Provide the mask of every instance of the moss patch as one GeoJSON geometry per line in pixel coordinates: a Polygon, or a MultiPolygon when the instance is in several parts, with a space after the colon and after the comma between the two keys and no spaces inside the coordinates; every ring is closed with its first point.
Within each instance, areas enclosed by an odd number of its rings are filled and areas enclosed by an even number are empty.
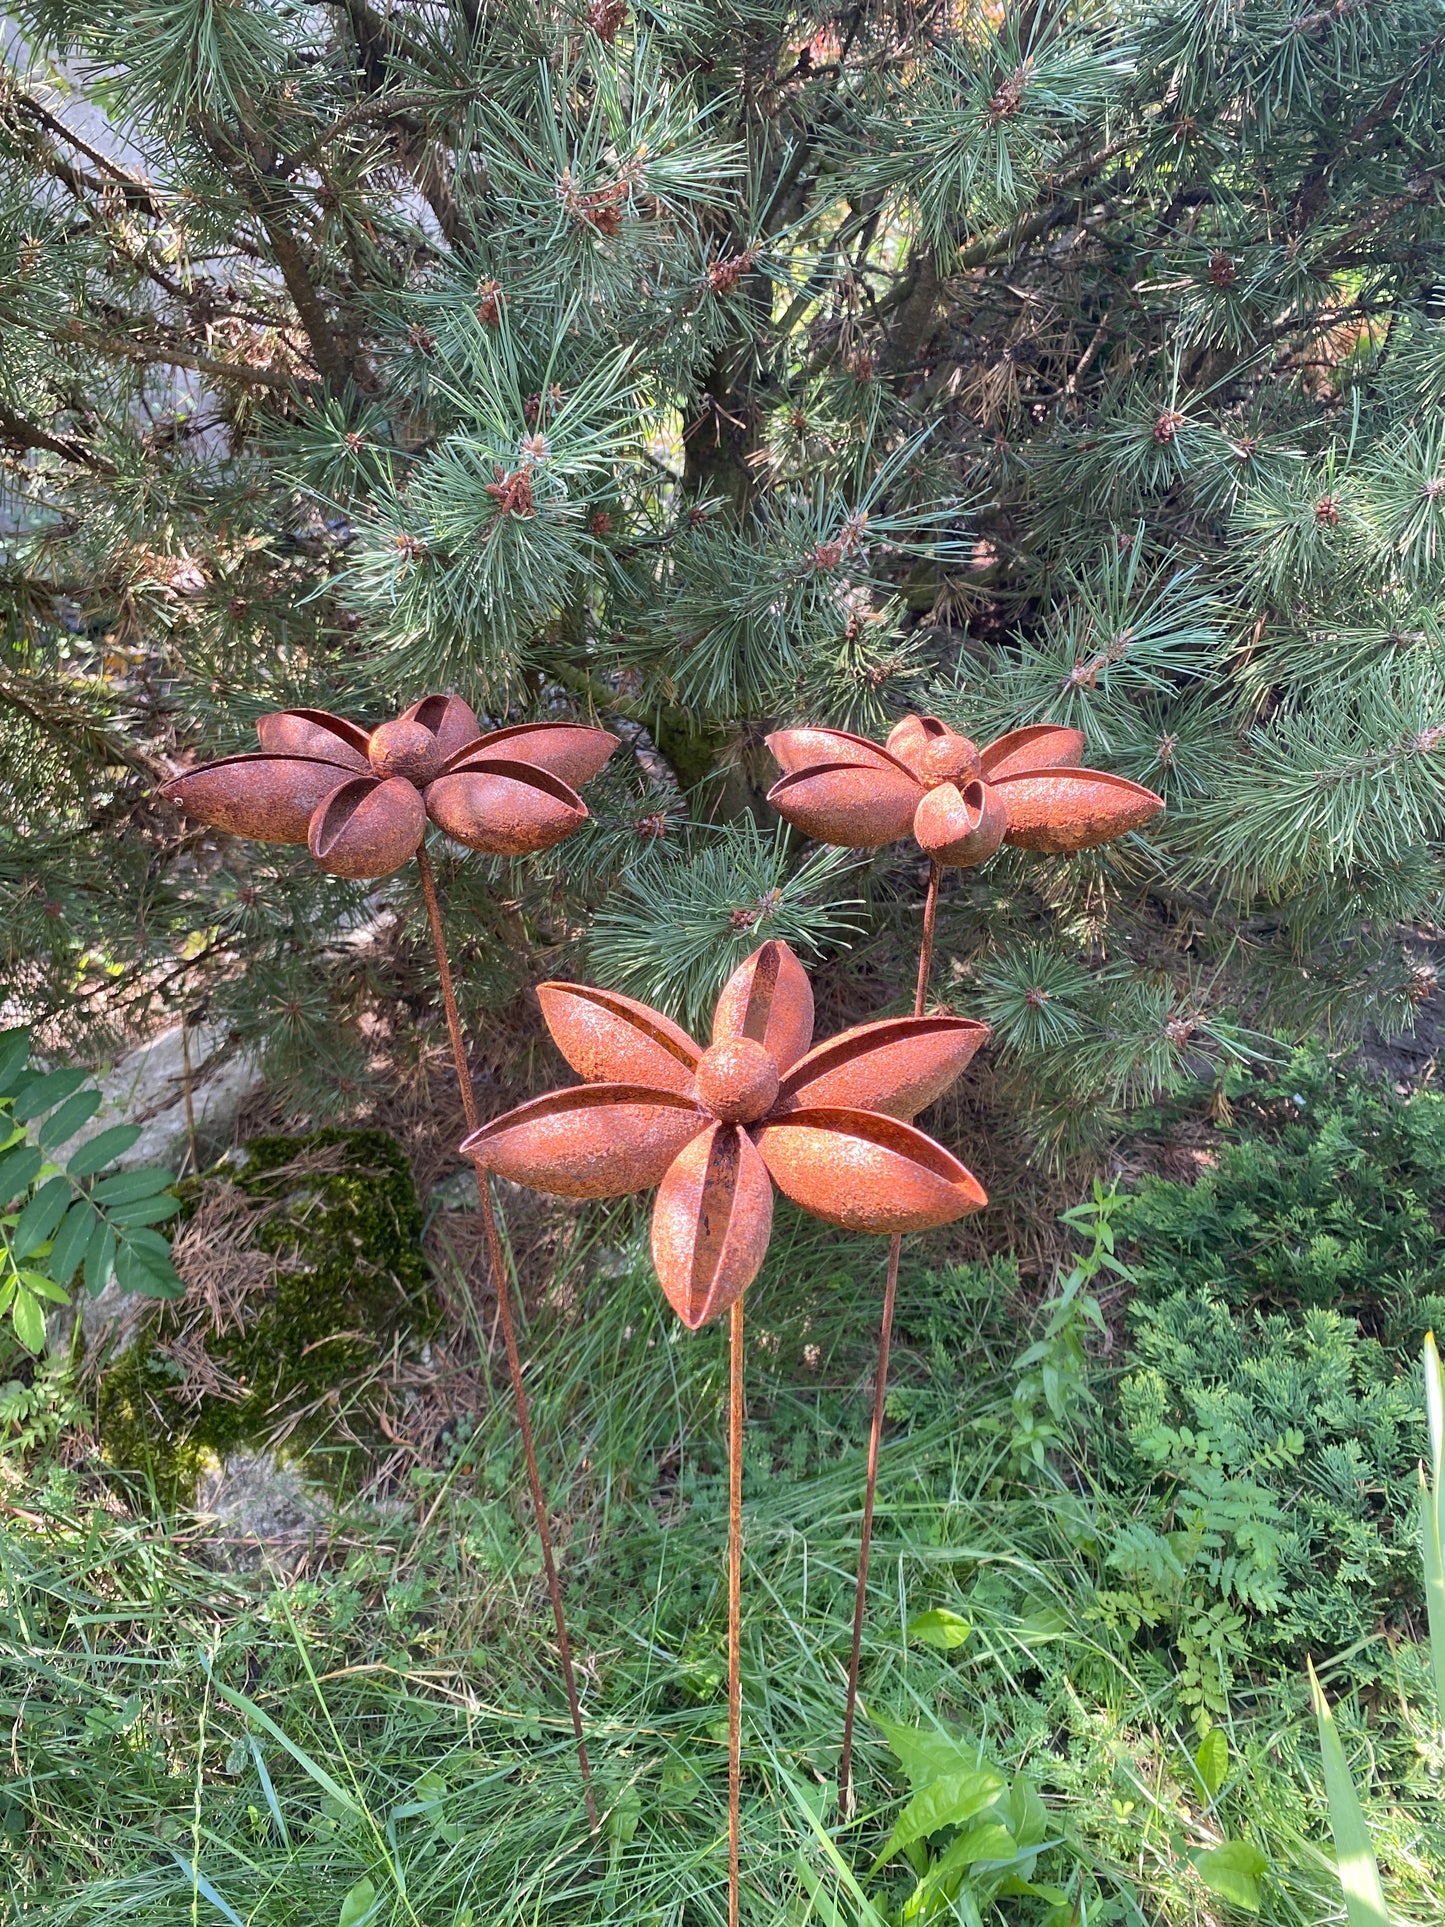
{"type": "Polygon", "coordinates": [[[351,1438],[368,1430],[363,1389],[399,1331],[425,1331],[436,1321],[420,1239],[423,1221],[410,1168],[401,1147],[381,1132],[332,1130],[255,1139],[213,1176],[233,1184],[259,1208],[249,1242],[276,1261],[269,1283],[218,1331],[195,1290],[158,1310],[101,1378],[97,1406],[99,1436],[110,1463],[145,1474],[166,1504],[186,1503],[206,1466],[237,1448],[280,1440],[288,1456],[307,1458],[326,1477],[343,1476],[351,1438]]]}

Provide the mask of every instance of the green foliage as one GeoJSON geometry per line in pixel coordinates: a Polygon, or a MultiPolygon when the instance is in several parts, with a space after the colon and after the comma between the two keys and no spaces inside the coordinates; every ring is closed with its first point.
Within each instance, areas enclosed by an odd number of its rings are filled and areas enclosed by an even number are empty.
{"type": "Polygon", "coordinates": [[[9,1317],[16,1337],[31,1354],[46,1347],[46,1304],[69,1305],[71,1282],[79,1271],[90,1294],[98,1295],[114,1277],[122,1289],[155,1298],[175,1297],[182,1290],[165,1237],[153,1228],[173,1217],[182,1207],[172,1191],[173,1174],[155,1167],[108,1173],[108,1167],[141,1137],[139,1125],[112,1125],[85,1141],[62,1166],[47,1155],[66,1146],[100,1109],[102,1097],[79,1069],[44,1071],[30,1061],[31,1033],[27,1027],[0,1031],[0,1309],[9,1317]]]}
{"type": "Polygon", "coordinates": [[[1355,1785],[1338,1734],[1332,1712],[1311,1664],[1309,1671],[1310,1691],[1319,1727],[1324,1776],[1332,1831],[1336,1847],[1340,1883],[1343,1890],[1349,1927],[1390,1927],[1390,1915],[1383,1892],[1376,1858],[1355,1785]]]}
{"type": "Polygon", "coordinates": [[[1122,1202],[1119,1191],[1096,1180],[1092,1200],[1063,1214],[1062,1221],[1091,1238],[1091,1248],[1079,1255],[1051,1298],[1039,1309],[1043,1333],[1017,1358],[1010,1441],[1015,1459],[1042,1467],[1049,1449],[1072,1432],[1094,1399],[1085,1341],[1090,1331],[1103,1333],[1106,1324],[1097,1297],[1086,1288],[1107,1272],[1128,1283],[1133,1273],[1115,1254],[1114,1219],[1122,1202]]]}
{"type": "Polygon", "coordinates": [[[118,1468],[146,1473],[170,1503],[185,1502],[204,1463],[242,1445],[258,1446],[274,1440],[342,1480],[350,1441],[340,1418],[339,1389],[354,1393],[375,1373],[378,1347],[402,1320],[423,1334],[431,1315],[419,1243],[421,1218],[409,1165],[399,1146],[381,1132],[325,1130],[302,1137],[269,1136],[254,1139],[220,1169],[259,1210],[249,1235],[253,1249],[274,1259],[274,1275],[261,1300],[215,1329],[202,1308],[186,1300],[158,1312],[103,1372],[97,1400],[97,1424],[107,1459],[118,1468]],[[185,1363],[187,1337],[200,1342],[207,1368],[194,1383],[185,1363]]]}
{"type": "MultiPolygon", "coordinates": [[[[352,1105],[372,1075],[377,1024],[428,985],[414,885],[405,872],[368,890],[318,877],[307,856],[193,833],[154,794],[179,759],[242,746],[267,708],[314,703],[379,720],[441,681],[494,721],[576,713],[623,736],[584,857],[458,865],[449,898],[471,1011],[508,1035],[517,985],[587,938],[628,970],[744,909],[722,853],[751,813],[766,847],[764,735],[781,720],[885,731],[904,711],[934,708],[979,735],[1038,720],[1077,724],[1094,760],[1160,789],[1168,814],[1109,853],[1063,861],[1005,851],[945,893],[938,956],[997,1022],[1006,1098],[1059,1155],[1106,1139],[1120,1110],[1257,1055],[1263,1032],[1406,1027],[1431,985],[1409,931],[1437,924],[1445,818],[1442,208],[1427,166],[1443,120],[1436,0],[1380,8],[1166,7],[808,11],[782,1],[440,5],[417,18],[362,4],[311,14],[264,0],[148,0],[142,9],[22,0],[0,90],[0,304],[7,350],[0,390],[1,967],[18,1016],[64,1016],[103,1037],[198,1004],[265,1054],[307,1118],[352,1105]]],[[[907,855],[862,866],[857,891],[879,916],[860,957],[827,858],[790,851],[821,964],[860,972],[877,1007],[907,989],[918,872],[907,855]]],[[[653,991],[683,1009],[705,997],[697,964],[653,991]]]]}

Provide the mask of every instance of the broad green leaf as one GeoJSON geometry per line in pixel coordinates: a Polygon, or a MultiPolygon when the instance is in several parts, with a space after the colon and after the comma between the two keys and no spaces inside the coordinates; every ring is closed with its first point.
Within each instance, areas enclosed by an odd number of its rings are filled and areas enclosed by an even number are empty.
{"type": "Polygon", "coordinates": [[[77,1069],[64,1069],[39,1076],[25,1083],[13,1102],[13,1113],[17,1121],[25,1122],[49,1111],[85,1083],[88,1073],[77,1069]]]}
{"type": "Polygon", "coordinates": [[[362,1923],[369,1920],[377,1905],[376,1888],[370,1878],[364,1877],[348,1891],[343,1900],[336,1927],[362,1927],[362,1923]]]}
{"type": "Polygon", "coordinates": [[[1229,1766],[1229,1750],[1227,1737],[1222,1728],[1212,1727],[1204,1736],[1194,1756],[1193,1764],[1201,1782],[1211,1801],[1217,1796],[1227,1777],[1229,1766]]]}
{"type": "Polygon", "coordinates": [[[18,1259],[29,1256],[50,1240],[68,1209],[73,1195],[69,1180],[62,1175],[51,1178],[39,1188],[21,1212],[12,1235],[12,1253],[18,1259]]]}
{"type": "Polygon", "coordinates": [[[63,1305],[70,1303],[69,1295],[64,1288],[44,1273],[23,1267],[18,1274],[21,1284],[40,1299],[63,1305]]]}
{"type": "Polygon", "coordinates": [[[1010,1873],[1001,1879],[996,1890],[998,1896],[1030,1896],[1042,1899],[1052,1907],[1063,1908],[1069,1903],[1066,1891],[1054,1886],[1039,1884],[1010,1873]]]}
{"type": "Polygon", "coordinates": [[[1049,1830],[1048,1813],[1033,1783],[1024,1774],[1018,1773],[1010,1788],[1008,1805],[1010,1829],[1021,1849],[1036,1847],[1047,1838],[1049,1830]]]}
{"type": "Polygon", "coordinates": [[[114,1270],[116,1251],[116,1234],[104,1220],[98,1218],[87,1247],[84,1262],[84,1277],[86,1289],[94,1296],[98,1296],[109,1282],[114,1270]]]}
{"type": "Polygon", "coordinates": [[[1005,1826],[996,1821],[991,1820],[969,1829],[951,1844],[938,1863],[938,1871],[950,1873],[986,1861],[1007,1862],[1015,1859],[1019,1851],[1017,1842],[1005,1826]]]}
{"type": "Polygon", "coordinates": [[[45,1161],[43,1152],[28,1144],[20,1144],[7,1151],[0,1159],[0,1208],[21,1196],[28,1190],[45,1161]]]}
{"type": "Polygon", "coordinates": [[[977,1764],[977,1751],[938,1728],[917,1729],[874,1717],[873,1722],[902,1766],[912,1791],[916,1792],[944,1777],[973,1769],[977,1764]]]}
{"type": "Polygon", "coordinates": [[[1268,1869],[1268,1860],[1258,1847],[1248,1841],[1226,1841],[1219,1846],[1192,1855],[1195,1867],[1207,1887],[1232,1907],[1251,1913],[1258,1913],[1261,1902],[1258,1880],[1268,1869]]]}
{"type": "Polygon", "coordinates": [[[117,1281],[123,1290],[154,1298],[171,1298],[181,1296],[185,1286],[175,1269],[167,1243],[159,1234],[145,1229],[122,1229],[118,1233],[113,1265],[117,1281]]]}
{"type": "Polygon", "coordinates": [[[1430,1476],[1427,1483],[1422,1469],[1421,1527],[1422,1557],[1432,1666],[1437,1702],[1437,1715],[1441,1732],[1445,1734],[1445,1382],[1433,1332],[1426,1335],[1424,1347],[1425,1395],[1430,1445],[1430,1476]]]}
{"type": "Polygon", "coordinates": [[[45,1348],[46,1322],[44,1310],[38,1299],[27,1290],[21,1289],[16,1293],[11,1310],[13,1326],[20,1341],[30,1352],[38,1354],[45,1348]]]}
{"type": "Polygon", "coordinates": [[[903,1849],[948,1825],[962,1825],[995,1801],[1006,1790],[1002,1775],[988,1769],[951,1774],[928,1785],[912,1799],[899,1817],[885,1847],[875,1863],[875,1869],[882,1866],[903,1849]]]}
{"type": "Polygon", "coordinates": [[[1390,1927],[1390,1918],[1366,1822],[1330,1709],[1311,1662],[1307,1662],[1310,1687],[1319,1728],[1325,1784],[1341,1884],[1349,1927],[1390,1927]]]}
{"type": "Polygon", "coordinates": [[[92,1087],[78,1091],[59,1106],[36,1132],[37,1141],[45,1148],[51,1149],[63,1143],[77,1132],[100,1109],[102,1094],[92,1087]]]}
{"type": "Polygon", "coordinates": [[[181,1208],[180,1201],[166,1192],[138,1198],[121,1204],[104,1206],[105,1215],[116,1226],[143,1226],[161,1222],[175,1215],[181,1208]]]}
{"type": "Polygon", "coordinates": [[[0,1094],[4,1093],[20,1072],[28,1058],[31,1041],[31,1029],[28,1025],[0,1031],[0,1094]]]}
{"type": "Polygon", "coordinates": [[[970,1636],[972,1629],[970,1623],[946,1608],[934,1608],[915,1616],[908,1624],[907,1630],[910,1638],[943,1651],[950,1651],[964,1644],[970,1636]]]}
{"type": "Polygon", "coordinates": [[[107,1128],[81,1146],[70,1159],[67,1168],[70,1175],[78,1178],[92,1175],[130,1149],[143,1134],[143,1126],[131,1124],[119,1124],[107,1128]]]}
{"type": "Polygon", "coordinates": [[[164,1193],[175,1181],[174,1174],[158,1167],[145,1167],[130,1171],[123,1172],[102,1180],[92,1187],[91,1196],[96,1202],[111,1205],[122,1204],[164,1193]]]}
{"type": "Polygon", "coordinates": [[[79,1198],[74,1201],[54,1237],[47,1262],[51,1275],[62,1284],[68,1284],[84,1255],[96,1221],[96,1214],[87,1199],[79,1198]]]}

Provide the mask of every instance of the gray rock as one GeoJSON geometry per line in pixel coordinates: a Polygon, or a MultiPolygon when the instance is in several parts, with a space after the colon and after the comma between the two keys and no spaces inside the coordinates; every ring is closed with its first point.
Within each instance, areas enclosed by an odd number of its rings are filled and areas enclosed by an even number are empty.
{"type": "MultiPolygon", "coordinates": [[[[142,1136],[118,1162],[128,1168],[158,1165],[178,1172],[189,1153],[182,1030],[178,1024],[131,1051],[96,1078],[104,1100],[95,1118],[53,1155],[63,1163],[85,1139],[116,1123],[142,1124],[142,1136]]],[[[232,1045],[223,1033],[198,1025],[190,1033],[192,1104],[201,1153],[220,1148],[229,1137],[241,1105],[263,1081],[260,1060],[252,1051],[232,1045]]]]}

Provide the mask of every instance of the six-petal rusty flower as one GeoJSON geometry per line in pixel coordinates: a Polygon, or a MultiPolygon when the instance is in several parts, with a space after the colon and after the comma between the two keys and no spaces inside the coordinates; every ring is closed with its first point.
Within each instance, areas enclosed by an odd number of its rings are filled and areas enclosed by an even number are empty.
{"type": "Polygon", "coordinates": [[[908,1121],[952,1084],[988,1033],[987,1025],[949,1016],[886,1019],[860,1025],[813,1047],[814,996],[802,966],[785,942],[763,944],[733,974],[720,995],[706,1049],[661,1013],[616,992],[551,981],[537,987],[545,1019],[565,1059],[587,1082],[525,1103],[472,1133],[461,1149],[507,1179],[564,1196],[602,1198],[658,1187],[651,1246],[662,1289],[686,1327],[697,1330],[729,1307],[757,1275],[770,1240],[774,1185],[801,1207],[833,1225],[888,1234],[942,1225],[983,1207],[987,1196],[964,1165],[908,1121]]]}
{"type": "Polygon", "coordinates": [[[578,828],[589,814],[575,788],[600,770],[619,740],[607,731],[570,723],[517,724],[481,735],[475,713],[456,696],[428,696],[394,720],[372,730],[319,710],[297,709],[265,715],[256,726],[262,751],[201,764],[164,784],[163,793],[200,819],[228,833],[307,846],[322,868],[345,878],[366,879],[391,874],[421,846],[427,818],[460,844],[489,853],[516,857],[546,849],[578,828]]]}
{"type": "Polygon", "coordinates": [[[924,852],[949,868],[982,863],[1003,844],[1057,854],[1096,846],[1138,828],[1164,806],[1161,798],[1139,784],[1113,774],[1080,768],[1085,737],[1075,729],[1046,725],[1015,730],[981,749],[935,717],[912,715],[897,724],[883,747],[850,732],[820,728],[785,729],[768,736],[768,745],[784,773],[768,799],[786,820],[818,841],[851,848],[875,848],[912,833],[924,852]]]}

